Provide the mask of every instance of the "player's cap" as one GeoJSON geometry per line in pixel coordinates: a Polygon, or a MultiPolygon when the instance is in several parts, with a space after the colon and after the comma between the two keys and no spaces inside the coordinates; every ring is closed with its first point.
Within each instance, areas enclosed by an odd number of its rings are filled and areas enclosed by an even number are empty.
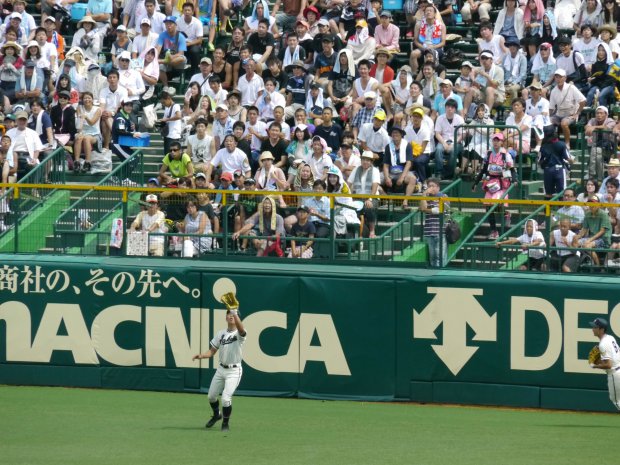
{"type": "Polygon", "coordinates": [[[367,150],[362,152],[361,157],[362,159],[366,158],[367,159],[374,159],[374,153],[371,151],[367,150]]]}
{"type": "Polygon", "coordinates": [[[146,202],[149,203],[158,203],[158,199],[157,195],[153,194],[150,194],[146,196],[146,202]]]}
{"type": "Polygon", "coordinates": [[[199,172],[195,174],[195,179],[202,179],[206,180],[206,174],[203,172],[199,172]]]}
{"type": "Polygon", "coordinates": [[[364,99],[371,99],[373,100],[377,98],[377,96],[376,92],[372,91],[369,91],[364,93],[364,99]]]}
{"type": "Polygon", "coordinates": [[[220,179],[226,181],[232,182],[233,180],[233,175],[229,172],[225,172],[221,174],[220,179]]]}
{"type": "Polygon", "coordinates": [[[554,73],[554,75],[557,75],[565,77],[567,76],[567,74],[565,70],[561,68],[558,68],[554,73]]]}
{"type": "Polygon", "coordinates": [[[601,328],[607,330],[609,326],[609,325],[608,321],[603,318],[598,317],[588,323],[593,328],[601,328]]]}
{"type": "Polygon", "coordinates": [[[203,57],[200,61],[200,64],[205,63],[211,65],[212,63],[212,62],[211,58],[207,57],[203,57]]]}
{"type": "Polygon", "coordinates": [[[178,19],[174,16],[167,16],[164,20],[164,22],[171,22],[176,24],[177,20],[178,19]]]}
{"type": "Polygon", "coordinates": [[[149,18],[143,18],[140,23],[140,25],[146,25],[151,26],[151,22],[149,18]]]}
{"type": "Polygon", "coordinates": [[[498,132],[493,134],[492,139],[497,139],[501,141],[505,140],[504,139],[504,134],[500,132],[498,132]]]}
{"type": "Polygon", "coordinates": [[[373,117],[373,118],[377,119],[384,122],[387,116],[384,110],[380,109],[376,111],[373,117]]]}
{"type": "Polygon", "coordinates": [[[16,120],[21,119],[28,119],[29,116],[27,112],[25,111],[19,111],[15,113],[15,118],[16,120]]]}
{"type": "Polygon", "coordinates": [[[154,183],[158,188],[160,185],[158,178],[154,177],[150,178],[149,178],[147,183],[154,183]]]}

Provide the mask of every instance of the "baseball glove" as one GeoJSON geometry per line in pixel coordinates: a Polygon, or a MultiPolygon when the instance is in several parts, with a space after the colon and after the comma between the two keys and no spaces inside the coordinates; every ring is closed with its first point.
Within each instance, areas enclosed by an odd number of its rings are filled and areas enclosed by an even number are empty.
{"type": "Polygon", "coordinates": [[[228,292],[221,297],[221,300],[224,304],[228,310],[237,310],[239,306],[239,303],[234,293],[230,292],[228,292]]]}
{"type": "Polygon", "coordinates": [[[600,351],[598,345],[597,345],[593,347],[589,353],[589,355],[588,360],[590,364],[598,364],[600,361],[600,351]]]}

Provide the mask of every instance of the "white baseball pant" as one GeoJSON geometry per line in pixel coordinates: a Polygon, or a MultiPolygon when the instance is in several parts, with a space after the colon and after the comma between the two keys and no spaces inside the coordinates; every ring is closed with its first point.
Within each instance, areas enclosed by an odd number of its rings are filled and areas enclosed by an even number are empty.
{"type": "Polygon", "coordinates": [[[208,398],[209,402],[212,403],[216,402],[219,395],[221,394],[222,406],[227,407],[231,405],[232,397],[240,382],[242,374],[242,368],[241,366],[234,368],[225,368],[219,365],[209,387],[208,398]]]}

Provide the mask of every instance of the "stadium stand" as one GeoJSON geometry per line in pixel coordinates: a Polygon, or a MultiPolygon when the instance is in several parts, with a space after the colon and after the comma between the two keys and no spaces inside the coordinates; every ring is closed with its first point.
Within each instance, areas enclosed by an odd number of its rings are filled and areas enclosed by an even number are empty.
{"type": "Polygon", "coordinates": [[[591,12],[588,5],[516,0],[370,1],[348,0],[339,5],[318,1],[301,11],[300,2],[216,1],[93,0],[60,6],[46,0],[34,6],[18,1],[3,11],[4,24],[0,29],[0,84],[5,148],[0,148],[4,182],[52,185],[25,188],[21,191],[63,197],[47,214],[47,225],[26,250],[16,237],[26,215],[55,202],[37,202],[27,208],[16,201],[15,189],[3,189],[0,207],[3,250],[99,254],[127,254],[132,229],[149,229],[151,239],[164,247],[147,247],[147,254],[183,256],[183,241],[188,254],[199,257],[269,255],[319,259],[378,260],[416,265],[551,270],[561,238],[579,259],[571,271],[616,271],[618,239],[616,182],[620,106],[616,105],[620,75],[617,3],[608,2],[591,12]],[[461,237],[452,244],[434,240],[450,218],[460,226],[461,237]],[[607,208],[558,205],[540,208],[540,200],[609,204],[607,208]],[[540,243],[526,229],[534,220],[546,240],[540,243]],[[554,238],[567,218],[571,235],[554,238]],[[120,227],[125,234],[111,247],[110,234],[120,227]],[[544,266],[534,259],[543,255],[544,266]]]}

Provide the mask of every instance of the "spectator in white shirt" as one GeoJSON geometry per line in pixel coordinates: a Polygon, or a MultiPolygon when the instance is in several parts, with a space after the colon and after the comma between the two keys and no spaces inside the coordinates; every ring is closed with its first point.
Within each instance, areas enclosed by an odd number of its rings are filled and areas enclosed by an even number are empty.
{"type": "Polygon", "coordinates": [[[103,89],[99,97],[99,102],[102,111],[101,122],[101,131],[103,138],[103,149],[109,149],[113,120],[114,116],[120,108],[122,101],[128,98],[128,93],[126,89],[119,84],[119,73],[116,69],[112,69],[109,73],[107,78],[108,82],[108,86],[103,89]]]}
{"type": "Polygon", "coordinates": [[[445,113],[437,117],[435,125],[435,136],[437,140],[437,144],[435,150],[435,169],[436,177],[446,179],[453,179],[456,165],[459,156],[463,149],[462,141],[463,131],[455,131],[459,127],[465,124],[464,120],[457,112],[457,101],[450,99],[445,102],[445,113]],[[455,132],[457,133],[455,140],[455,132]]]}
{"type": "Polygon", "coordinates": [[[145,4],[146,13],[145,15],[137,17],[136,22],[141,24],[144,18],[148,18],[150,21],[151,31],[159,36],[164,30],[164,25],[165,15],[159,11],[159,7],[156,0],[145,0],[144,6],[145,4]]]}
{"type": "Polygon", "coordinates": [[[140,34],[135,36],[132,43],[132,58],[136,59],[139,57],[143,58],[148,49],[156,46],[158,37],[159,35],[151,30],[151,21],[145,17],[141,20],[140,27],[140,34]]]}
{"type": "Polygon", "coordinates": [[[241,63],[247,73],[239,78],[237,88],[241,93],[242,96],[241,101],[241,105],[247,107],[251,105],[255,105],[258,99],[264,91],[264,84],[262,78],[255,73],[256,62],[251,58],[245,60],[241,63]]]}
{"type": "Polygon", "coordinates": [[[183,14],[177,22],[177,27],[178,31],[186,35],[186,40],[187,50],[185,54],[192,68],[193,69],[197,69],[202,53],[203,27],[202,22],[194,16],[195,9],[194,4],[190,2],[183,3],[183,14]]]}

